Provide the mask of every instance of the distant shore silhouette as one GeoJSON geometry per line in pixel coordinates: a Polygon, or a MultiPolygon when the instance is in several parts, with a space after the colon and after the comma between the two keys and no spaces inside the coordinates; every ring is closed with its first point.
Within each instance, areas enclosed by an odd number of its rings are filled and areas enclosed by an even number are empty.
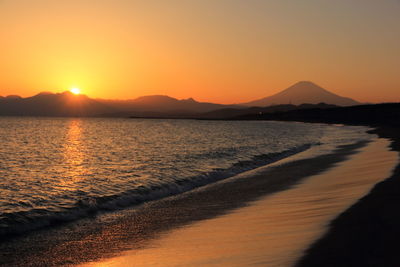
{"type": "Polygon", "coordinates": [[[326,108],[336,106],[344,106],[359,105],[361,103],[352,99],[336,95],[311,82],[299,82],[275,95],[258,100],[245,103],[227,105],[221,104],[203,102],[199,102],[191,98],[179,100],[170,96],[158,95],[143,96],[135,99],[127,100],[116,100],[96,99],[80,94],[74,94],[69,91],[58,93],[43,92],[31,97],[23,98],[19,96],[12,95],[5,97],[0,97],[0,116],[45,116],[68,117],[123,117],[160,118],[223,118],[253,113],[259,113],[283,111],[316,107],[321,108],[326,108]]]}

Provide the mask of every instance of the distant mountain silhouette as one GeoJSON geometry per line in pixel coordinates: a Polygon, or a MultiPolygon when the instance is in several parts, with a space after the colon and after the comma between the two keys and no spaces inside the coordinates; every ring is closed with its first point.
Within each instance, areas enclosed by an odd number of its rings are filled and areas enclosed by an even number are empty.
{"type": "Polygon", "coordinates": [[[350,98],[340,96],[328,91],[317,85],[311,82],[307,81],[301,81],[282,91],[274,95],[250,102],[244,103],[241,105],[250,106],[261,106],[259,107],[267,106],[285,104],[291,104],[298,105],[307,103],[310,104],[314,104],[323,103],[341,106],[345,106],[360,105],[361,103],[354,100],[350,98]]]}
{"type": "Polygon", "coordinates": [[[17,95],[9,95],[3,98],[10,99],[21,99],[21,97],[17,95]]]}
{"type": "Polygon", "coordinates": [[[69,92],[57,93],[43,92],[34,96],[25,98],[15,95],[5,96],[0,96],[0,115],[17,116],[75,116],[136,117],[171,118],[201,118],[218,119],[250,114],[290,111],[290,110],[316,108],[322,109],[329,108],[333,105],[347,106],[360,104],[358,102],[348,98],[338,96],[310,82],[300,82],[275,95],[259,100],[246,103],[246,106],[234,105],[226,105],[202,102],[198,102],[192,98],[179,100],[165,95],[159,95],[143,96],[135,99],[127,100],[116,100],[94,99],[88,97],[84,95],[75,95],[69,92]]]}
{"type": "Polygon", "coordinates": [[[4,98],[0,98],[0,115],[21,116],[94,116],[98,114],[107,113],[115,111],[113,108],[98,102],[83,95],[74,95],[69,92],[54,94],[45,92],[34,96],[26,98],[22,98],[18,96],[8,96],[4,98]]]}
{"type": "Polygon", "coordinates": [[[234,105],[226,105],[198,102],[191,98],[180,100],[167,96],[153,95],[155,96],[145,96],[130,100],[114,100],[92,99],[84,95],[75,95],[69,92],[59,93],[56,94],[47,92],[43,92],[34,96],[25,98],[18,96],[13,96],[0,97],[0,115],[17,116],[99,116],[122,117],[138,116],[141,117],[186,117],[227,107],[239,107],[234,105]]]}
{"type": "Polygon", "coordinates": [[[170,115],[190,114],[201,113],[223,108],[228,107],[240,107],[236,105],[227,105],[199,102],[196,101],[192,98],[180,100],[168,96],[160,95],[152,95],[150,96],[144,96],[131,100],[104,100],[98,99],[99,102],[106,104],[119,110],[124,111],[128,113],[132,116],[141,116],[149,113],[156,114],[167,113],[170,115]]]}

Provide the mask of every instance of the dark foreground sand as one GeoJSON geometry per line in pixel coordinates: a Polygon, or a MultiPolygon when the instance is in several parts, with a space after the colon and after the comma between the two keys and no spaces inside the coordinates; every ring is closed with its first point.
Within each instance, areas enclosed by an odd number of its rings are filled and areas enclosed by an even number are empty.
{"type": "MultiPolygon", "coordinates": [[[[304,178],[320,174],[351,156],[368,143],[363,142],[338,148],[334,153],[309,159],[304,159],[286,163],[267,168],[260,174],[246,177],[231,179],[174,197],[152,202],[130,210],[103,215],[73,223],[36,232],[32,234],[6,241],[0,242],[0,262],[4,266],[52,266],[71,265],[94,261],[101,265],[103,260],[120,255],[121,251],[139,251],[153,246],[155,241],[172,231],[192,223],[223,216],[246,207],[251,208],[252,203],[274,193],[298,185],[304,178]]],[[[380,174],[378,179],[384,179],[386,174],[377,169],[380,174]]],[[[256,210],[248,214],[257,214],[257,204],[253,206],[256,210]]],[[[224,225],[229,226],[230,219],[224,225]]],[[[240,227],[244,232],[247,227],[240,227]]],[[[335,212],[342,212],[343,208],[335,212]]],[[[312,236],[313,240],[319,236],[312,236]]],[[[303,243],[301,250],[305,248],[303,243]]],[[[286,246],[282,246],[283,252],[286,246]]],[[[135,266],[133,263],[127,266],[135,266]]],[[[329,216],[329,220],[334,218],[329,216]]],[[[322,231],[320,226],[318,231],[322,231]]]]}

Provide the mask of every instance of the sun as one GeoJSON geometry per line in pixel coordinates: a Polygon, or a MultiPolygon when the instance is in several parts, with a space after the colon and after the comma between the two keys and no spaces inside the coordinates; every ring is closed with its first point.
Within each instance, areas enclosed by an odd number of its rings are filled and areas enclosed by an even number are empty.
{"type": "Polygon", "coordinates": [[[81,92],[79,88],[72,88],[71,87],[70,92],[76,95],[79,95],[81,92]]]}

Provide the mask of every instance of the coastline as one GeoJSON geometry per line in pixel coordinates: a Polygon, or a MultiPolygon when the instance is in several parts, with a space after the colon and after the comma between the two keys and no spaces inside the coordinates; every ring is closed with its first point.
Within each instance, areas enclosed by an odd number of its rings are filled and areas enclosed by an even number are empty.
{"type": "MultiPolygon", "coordinates": [[[[400,262],[398,255],[398,241],[400,238],[400,216],[396,211],[400,202],[400,163],[398,163],[391,177],[379,183],[365,196],[331,222],[328,232],[308,249],[302,259],[297,263],[296,267],[315,266],[398,266],[400,262]]],[[[400,153],[400,132],[398,127],[392,125],[386,126],[382,125],[373,130],[372,132],[383,138],[388,138],[391,142],[391,149],[400,153]]]]}
{"type": "Polygon", "coordinates": [[[214,218],[230,212],[235,209],[247,206],[252,202],[260,198],[291,187],[295,185],[305,178],[321,173],[354,154],[361,148],[366,145],[366,141],[340,147],[330,154],[285,163],[267,167],[264,173],[245,177],[239,175],[233,179],[229,179],[173,197],[148,203],[139,207],[119,213],[114,213],[91,219],[101,223],[93,223],[90,218],[62,227],[55,228],[47,231],[39,231],[31,235],[1,244],[1,261],[4,265],[23,266],[49,266],[72,265],[114,256],[125,250],[142,248],[148,246],[151,240],[157,239],[161,234],[197,221],[214,218]],[[265,180],[267,174],[269,178],[265,180]]]}
{"type": "Polygon", "coordinates": [[[326,227],[332,219],[367,193],[384,176],[389,176],[398,158],[397,153],[387,150],[389,141],[385,139],[375,139],[345,160],[319,174],[308,177],[297,184],[285,190],[261,197],[245,206],[216,217],[192,223],[183,227],[179,227],[165,233],[144,248],[134,249],[123,252],[118,256],[103,260],[92,262],[81,266],[109,266],[118,267],[134,265],[141,266],[261,266],[277,267],[291,266],[298,260],[305,248],[326,231],[326,227]],[[374,160],[378,154],[380,160],[374,160]]]}

